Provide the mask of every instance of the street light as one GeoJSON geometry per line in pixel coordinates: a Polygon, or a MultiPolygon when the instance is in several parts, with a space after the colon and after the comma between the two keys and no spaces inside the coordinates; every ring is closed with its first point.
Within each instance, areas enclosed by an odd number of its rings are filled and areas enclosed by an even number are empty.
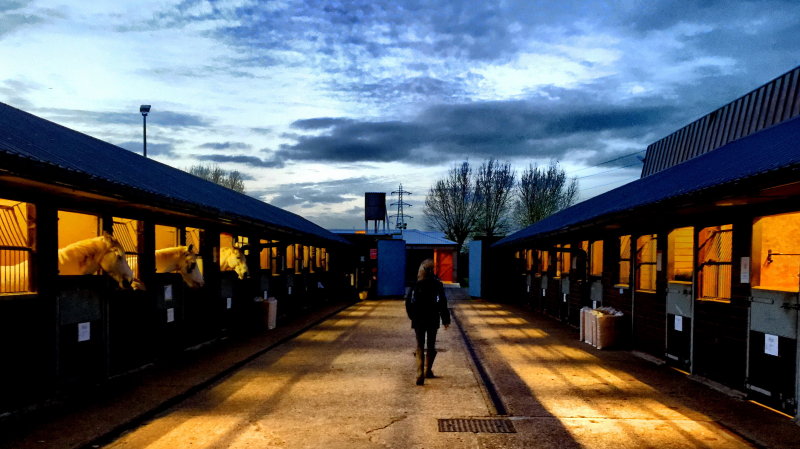
{"type": "Polygon", "coordinates": [[[140,105],[140,112],[143,117],[143,153],[144,157],[147,157],[146,131],[146,118],[151,108],[151,105],[140,105]]]}

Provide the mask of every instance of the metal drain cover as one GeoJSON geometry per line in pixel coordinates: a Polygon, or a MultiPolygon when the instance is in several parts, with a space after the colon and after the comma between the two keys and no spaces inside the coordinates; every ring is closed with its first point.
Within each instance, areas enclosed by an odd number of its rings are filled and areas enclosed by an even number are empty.
{"type": "Polygon", "coordinates": [[[438,419],[439,432],[461,432],[484,433],[517,433],[510,420],[504,419],[475,418],[469,419],[438,419]]]}

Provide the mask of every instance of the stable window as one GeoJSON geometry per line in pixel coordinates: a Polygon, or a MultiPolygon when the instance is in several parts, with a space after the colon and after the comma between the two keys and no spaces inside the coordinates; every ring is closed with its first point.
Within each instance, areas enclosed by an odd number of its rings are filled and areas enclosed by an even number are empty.
{"type": "Polygon", "coordinates": [[[653,234],[641,235],[637,240],[636,245],[636,276],[635,280],[637,289],[645,291],[656,291],[657,239],[657,235],[653,234]]]}
{"type": "Polygon", "coordinates": [[[85,249],[88,240],[98,237],[102,231],[100,216],[63,211],[59,210],[58,215],[58,270],[60,275],[100,274],[100,270],[90,273],[85,273],[85,249]]]}
{"type": "Polygon", "coordinates": [[[549,264],[550,260],[549,259],[549,251],[538,250],[539,260],[539,271],[544,274],[548,272],[550,267],[549,264]]]}
{"type": "Polygon", "coordinates": [[[313,268],[312,264],[315,257],[314,252],[314,246],[304,246],[303,257],[304,268],[308,269],[311,272],[313,272],[313,268]]]}
{"type": "Polygon", "coordinates": [[[619,246],[618,269],[617,285],[624,286],[629,286],[630,284],[631,245],[631,235],[624,235],[619,237],[619,246]]]}
{"type": "Polygon", "coordinates": [[[199,269],[201,274],[204,272],[203,267],[203,259],[201,255],[201,245],[203,230],[198,228],[186,227],[184,231],[185,239],[185,246],[189,247],[191,245],[193,252],[197,255],[195,260],[199,269]]]}
{"type": "Polygon", "coordinates": [[[283,265],[286,259],[281,257],[280,247],[277,245],[280,241],[273,241],[273,246],[270,250],[271,264],[272,276],[279,276],[285,268],[283,265]]]}
{"type": "Polygon", "coordinates": [[[260,243],[259,262],[259,266],[261,270],[270,270],[272,261],[271,254],[271,241],[262,239],[258,242],[260,243]]]}
{"type": "Polygon", "coordinates": [[[134,278],[139,278],[139,252],[142,226],[140,221],[136,220],[114,217],[113,220],[113,234],[124,250],[126,260],[133,273],[134,278]]]}
{"type": "Polygon", "coordinates": [[[589,274],[593,276],[602,276],[603,266],[603,240],[592,241],[590,247],[590,263],[589,274]]]}
{"type": "Polygon", "coordinates": [[[320,267],[317,263],[317,254],[318,248],[309,245],[308,250],[308,267],[310,272],[312,273],[320,267]]]}
{"type": "Polygon", "coordinates": [[[36,291],[32,276],[32,255],[35,248],[35,209],[33,204],[4,199],[0,199],[0,294],[10,294],[31,293],[36,291]]]}
{"type": "Polygon", "coordinates": [[[529,272],[533,270],[534,260],[534,250],[530,249],[526,249],[525,252],[525,272],[529,272]]]}
{"type": "MultiPolygon", "coordinates": [[[[234,236],[228,233],[220,233],[220,252],[222,248],[233,248],[237,246],[246,248],[249,242],[249,238],[241,236],[234,236]]],[[[221,271],[235,271],[235,267],[228,263],[224,263],[220,254],[220,267],[221,271]]],[[[249,255],[249,250],[244,248],[242,254],[246,256],[249,255]]]]}
{"type": "Polygon", "coordinates": [[[286,267],[289,269],[294,270],[295,274],[300,274],[303,261],[303,252],[302,245],[298,244],[291,244],[287,245],[286,254],[286,267]]]}
{"type": "Polygon", "coordinates": [[[667,280],[673,282],[691,282],[693,278],[694,227],[684,227],[675,229],[668,234],[667,265],[667,280]]]}
{"type": "Polygon", "coordinates": [[[328,269],[328,263],[327,265],[328,254],[326,248],[317,248],[316,257],[316,263],[319,268],[325,271],[329,270],[328,269]]]}
{"type": "Polygon", "coordinates": [[[800,279],[800,212],[761,217],[755,220],[753,225],[752,256],[751,267],[752,271],[751,280],[753,287],[772,290],[792,292],[798,292],[800,279]]]}
{"type": "Polygon", "coordinates": [[[699,269],[698,278],[700,299],[718,301],[729,302],[731,296],[732,268],[732,238],[733,226],[729,224],[720,226],[708,227],[701,230],[698,237],[698,257],[699,269]]]}
{"type": "Polygon", "coordinates": [[[570,267],[570,256],[569,252],[564,251],[561,249],[569,249],[571,245],[567,244],[560,244],[556,246],[557,250],[556,255],[556,278],[559,278],[563,275],[569,275],[570,267]]]}

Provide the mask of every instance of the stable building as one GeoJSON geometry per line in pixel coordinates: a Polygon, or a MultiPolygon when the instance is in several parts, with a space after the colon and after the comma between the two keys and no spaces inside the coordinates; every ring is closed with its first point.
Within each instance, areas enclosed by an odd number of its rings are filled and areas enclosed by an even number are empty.
{"type": "Polygon", "coordinates": [[[798,413],[797,398],[800,393],[799,358],[800,268],[800,66],[648,146],[642,178],[564,210],[491,245],[496,277],[491,289],[498,299],[510,299],[531,305],[535,309],[577,327],[583,308],[611,307],[623,312],[625,341],[631,349],[666,362],[677,369],[737,391],[755,401],[796,417],[798,413]]]}
{"type": "Polygon", "coordinates": [[[457,243],[445,238],[441,232],[406,229],[393,231],[345,230],[335,228],[332,232],[348,240],[353,246],[351,253],[354,258],[353,263],[358,267],[352,283],[364,297],[396,297],[405,295],[406,289],[416,281],[418,269],[424,259],[433,259],[436,276],[446,284],[454,284],[456,279],[457,265],[457,243]]]}
{"type": "Polygon", "coordinates": [[[62,387],[101,383],[164,360],[181,351],[235,335],[267,331],[276,318],[265,316],[277,299],[279,315],[296,314],[346,289],[348,242],[297,215],[94,138],[0,103],[0,354],[4,368],[0,374],[0,416],[45,401],[62,387]]]}

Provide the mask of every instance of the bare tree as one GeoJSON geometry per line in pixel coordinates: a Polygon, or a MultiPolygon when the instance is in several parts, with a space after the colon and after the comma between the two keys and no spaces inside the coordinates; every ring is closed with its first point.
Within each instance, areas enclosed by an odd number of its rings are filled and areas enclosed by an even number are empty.
{"type": "Polygon", "coordinates": [[[476,204],[473,200],[474,190],[474,183],[472,177],[472,170],[468,161],[464,161],[459,165],[452,167],[445,178],[437,181],[426,196],[424,213],[429,224],[434,228],[444,232],[447,238],[456,242],[460,251],[466,238],[472,233],[476,219],[476,204]]]}
{"type": "Polygon", "coordinates": [[[510,228],[509,219],[512,205],[511,200],[515,182],[515,173],[508,161],[503,163],[491,158],[483,162],[478,169],[475,178],[475,200],[478,213],[476,227],[477,232],[488,237],[505,234],[510,228]]]}
{"type": "Polygon", "coordinates": [[[201,178],[215,183],[241,193],[245,193],[244,181],[240,172],[234,170],[232,171],[228,171],[221,168],[217,165],[194,165],[187,170],[190,173],[201,178]]]}
{"type": "Polygon", "coordinates": [[[518,192],[515,208],[515,217],[518,224],[522,227],[528,226],[556,212],[572,205],[577,198],[578,188],[577,178],[568,179],[565,171],[559,167],[557,162],[553,161],[547,168],[540,168],[536,165],[531,165],[522,173],[517,188],[518,192]]]}

